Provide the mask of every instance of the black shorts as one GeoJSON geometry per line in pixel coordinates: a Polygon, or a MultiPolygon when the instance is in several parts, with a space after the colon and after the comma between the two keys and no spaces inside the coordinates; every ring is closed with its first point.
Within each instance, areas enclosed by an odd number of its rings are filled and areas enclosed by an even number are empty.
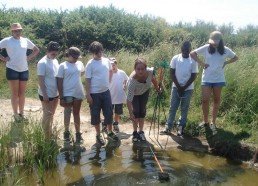
{"type": "MultiPolygon", "coordinates": [[[[49,101],[53,101],[55,99],[59,97],[57,96],[55,97],[49,97],[49,101]]],[[[40,102],[41,101],[43,101],[43,96],[39,95],[40,102]]]]}
{"type": "Polygon", "coordinates": [[[132,103],[133,107],[133,113],[136,119],[137,118],[145,118],[146,114],[146,107],[148,99],[149,94],[149,90],[147,91],[143,94],[142,95],[138,95],[134,96],[132,103]]]}
{"type": "Polygon", "coordinates": [[[6,76],[7,80],[17,80],[24,81],[28,81],[29,75],[28,69],[27,71],[19,72],[16,71],[12,69],[8,68],[6,68],[6,76]]]}
{"type": "Polygon", "coordinates": [[[114,111],[115,114],[122,115],[123,113],[123,104],[113,104],[112,107],[114,111]]]}

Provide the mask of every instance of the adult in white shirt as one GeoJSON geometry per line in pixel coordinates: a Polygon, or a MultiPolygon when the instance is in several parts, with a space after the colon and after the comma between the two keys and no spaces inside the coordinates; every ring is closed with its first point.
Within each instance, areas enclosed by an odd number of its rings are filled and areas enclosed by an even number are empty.
{"type": "Polygon", "coordinates": [[[58,70],[57,79],[57,83],[60,99],[60,105],[64,107],[64,123],[65,127],[64,136],[64,142],[71,143],[71,137],[69,129],[71,112],[72,110],[73,112],[75,131],[76,132],[75,137],[76,137],[75,142],[80,145],[83,141],[80,130],[80,115],[81,103],[85,96],[84,90],[81,79],[85,72],[83,63],[77,59],[81,58],[80,54],[80,50],[76,47],[70,47],[67,51],[66,56],[68,61],[61,63],[58,70]]]}
{"type": "Polygon", "coordinates": [[[37,66],[38,80],[39,86],[38,90],[39,98],[41,101],[42,106],[43,110],[42,126],[46,138],[50,138],[52,134],[52,130],[53,118],[58,102],[58,95],[56,78],[58,70],[59,64],[56,58],[56,57],[59,53],[60,45],[56,42],[51,41],[47,46],[47,52],[45,56],[38,62],[37,66]]]}
{"type": "Polygon", "coordinates": [[[202,80],[202,100],[203,118],[203,122],[200,124],[205,126],[209,125],[209,103],[212,92],[213,94],[213,107],[211,127],[214,131],[216,128],[216,122],[217,114],[219,109],[221,92],[223,87],[227,84],[225,82],[224,69],[225,65],[235,62],[238,58],[234,52],[230,49],[224,45],[222,34],[218,31],[215,31],[210,34],[209,43],[195,50],[190,53],[191,57],[199,63],[203,67],[202,80]],[[200,59],[198,55],[204,56],[204,62],[200,59]]]}
{"type": "Polygon", "coordinates": [[[0,59],[6,63],[6,77],[8,81],[11,92],[11,102],[14,115],[13,115],[16,122],[25,121],[24,115],[25,93],[27,82],[29,77],[28,66],[28,62],[39,53],[39,49],[28,39],[21,36],[23,28],[19,23],[13,23],[11,26],[12,37],[7,37],[0,41],[0,49],[5,48],[7,52],[8,56],[6,57],[0,55],[0,59]],[[31,49],[32,53],[27,56],[27,49],[31,49]]]}
{"type": "Polygon", "coordinates": [[[114,115],[114,119],[113,128],[114,132],[119,132],[119,126],[118,128],[119,120],[119,116],[123,114],[123,104],[126,103],[126,96],[125,91],[126,85],[128,78],[127,74],[122,70],[117,68],[117,60],[114,58],[110,58],[110,63],[111,61],[113,76],[112,74],[112,79],[110,83],[110,88],[109,86],[112,102],[112,106],[115,114],[114,115]]]}
{"type": "Polygon", "coordinates": [[[181,47],[181,54],[175,55],[172,59],[170,65],[170,72],[171,78],[173,82],[173,87],[171,93],[171,100],[169,112],[168,125],[164,131],[161,131],[161,134],[171,134],[171,130],[172,130],[177,110],[180,104],[180,112],[181,110],[180,117],[178,123],[178,130],[177,132],[178,136],[181,136],[186,125],[188,112],[193,91],[194,87],[194,83],[193,83],[196,78],[198,71],[198,67],[196,62],[191,58],[189,54],[191,50],[191,45],[189,41],[185,41],[181,47]]]}

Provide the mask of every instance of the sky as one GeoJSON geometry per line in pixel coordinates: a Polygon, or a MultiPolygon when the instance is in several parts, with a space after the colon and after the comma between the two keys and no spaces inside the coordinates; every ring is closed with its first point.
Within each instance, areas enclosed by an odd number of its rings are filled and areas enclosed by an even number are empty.
{"type": "Polygon", "coordinates": [[[25,9],[30,9],[34,8],[41,9],[72,10],[81,6],[87,7],[92,5],[100,7],[112,5],[119,9],[124,9],[126,12],[143,15],[147,14],[156,17],[163,17],[168,23],[172,24],[180,22],[180,21],[194,24],[197,20],[202,20],[206,22],[212,22],[218,25],[227,24],[231,23],[235,29],[242,28],[250,24],[258,26],[258,0],[0,0],[0,8],[4,6],[8,9],[14,7],[22,7],[25,9]]]}

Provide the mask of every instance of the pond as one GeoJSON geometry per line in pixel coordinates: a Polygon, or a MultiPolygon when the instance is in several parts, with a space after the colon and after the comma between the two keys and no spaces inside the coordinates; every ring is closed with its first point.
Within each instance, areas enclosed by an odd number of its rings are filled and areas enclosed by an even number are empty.
{"type": "MultiPolygon", "coordinates": [[[[249,185],[247,186],[257,185],[258,181],[258,173],[250,168],[245,164],[231,161],[221,157],[215,156],[205,153],[185,151],[175,148],[170,148],[163,150],[152,147],[164,171],[169,174],[170,180],[167,182],[160,182],[158,175],[160,170],[148,145],[122,145],[117,148],[109,147],[96,148],[94,145],[92,148],[80,153],[75,153],[72,151],[65,151],[60,153],[57,159],[58,165],[56,169],[47,171],[44,177],[45,185],[50,186],[66,185],[69,186],[94,185],[105,185],[109,186],[116,185],[122,186],[137,185],[222,185],[249,185]]],[[[21,181],[27,185],[34,185],[37,181],[36,175],[33,174],[29,176],[25,174],[21,181]]]]}

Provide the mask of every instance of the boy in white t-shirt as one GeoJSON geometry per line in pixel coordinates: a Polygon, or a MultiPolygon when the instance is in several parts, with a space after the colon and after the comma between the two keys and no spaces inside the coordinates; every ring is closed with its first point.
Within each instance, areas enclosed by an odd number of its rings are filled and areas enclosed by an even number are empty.
{"type": "Polygon", "coordinates": [[[113,117],[111,97],[109,89],[109,85],[112,77],[112,72],[111,65],[109,59],[102,57],[103,47],[101,43],[95,41],[90,44],[89,49],[90,53],[92,53],[93,57],[91,60],[89,60],[85,68],[86,74],[85,72],[86,83],[85,81],[86,97],[88,103],[89,103],[91,115],[91,124],[95,127],[96,133],[96,143],[100,145],[104,145],[105,143],[100,134],[100,113],[102,109],[104,117],[104,125],[107,125],[108,131],[108,138],[114,141],[118,141],[119,140],[115,133],[112,132],[112,127],[113,117]]]}
{"type": "Polygon", "coordinates": [[[71,112],[73,112],[74,122],[76,134],[76,138],[75,142],[78,144],[83,144],[83,139],[80,132],[80,114],[81,104],[85,96],[84,90],[81,79],[85,72],[83,63],[77,59],[81,58],[79,49],[75,47],[70,47],[66,53],[67,61],[61,63],[58,70],[57,79],[57,83],[60,99],[60,105],[64,107],[64,126],[65,124],[64,138],[65,142],[69,143],[71,142],[69,128],[71,112]]]}
{"type": "Polygon", "coordinates": [[[122,70],[117,68],[117,60],[114,58],[110,58],[110,60],[112,67],[112,71],[113,73],[112,78],[109,89],[110,89],[111,96],[113,108],[114,110],[114,119],[113,128],[114,132],[118,133],[119,131],[119,126],[118,128],[119,121],[119,117],[122,113],[123,115],[123,103],[126,103],[126,96],[125,91],[126,85],[128,78],[127,74],[122,70]]]}
{"type": "Polygon", "coordinates": [[[171,93],[171,102],[169,112],[169,116],[167,125],[168,125],[164,131],[161,131],[161,134],[171,134],[171,132],[175,118],[179,105],[180,105],[181,114],[178,123],[178,130],[177,132],[178,136],[181,136],[186,125],[187,120],[187,116],[189,108],[190,102],[194,87],[193,83],[196,78],[198,71],[198,67],[196,62],[191,58],[189,54],[191,50],[191,45],[189,41],[184,41],[181,47],[181,54],[175,55],[172,59],[170,65],[170,70],[171,78],[173,81],[173,87],[171,93]]]}

